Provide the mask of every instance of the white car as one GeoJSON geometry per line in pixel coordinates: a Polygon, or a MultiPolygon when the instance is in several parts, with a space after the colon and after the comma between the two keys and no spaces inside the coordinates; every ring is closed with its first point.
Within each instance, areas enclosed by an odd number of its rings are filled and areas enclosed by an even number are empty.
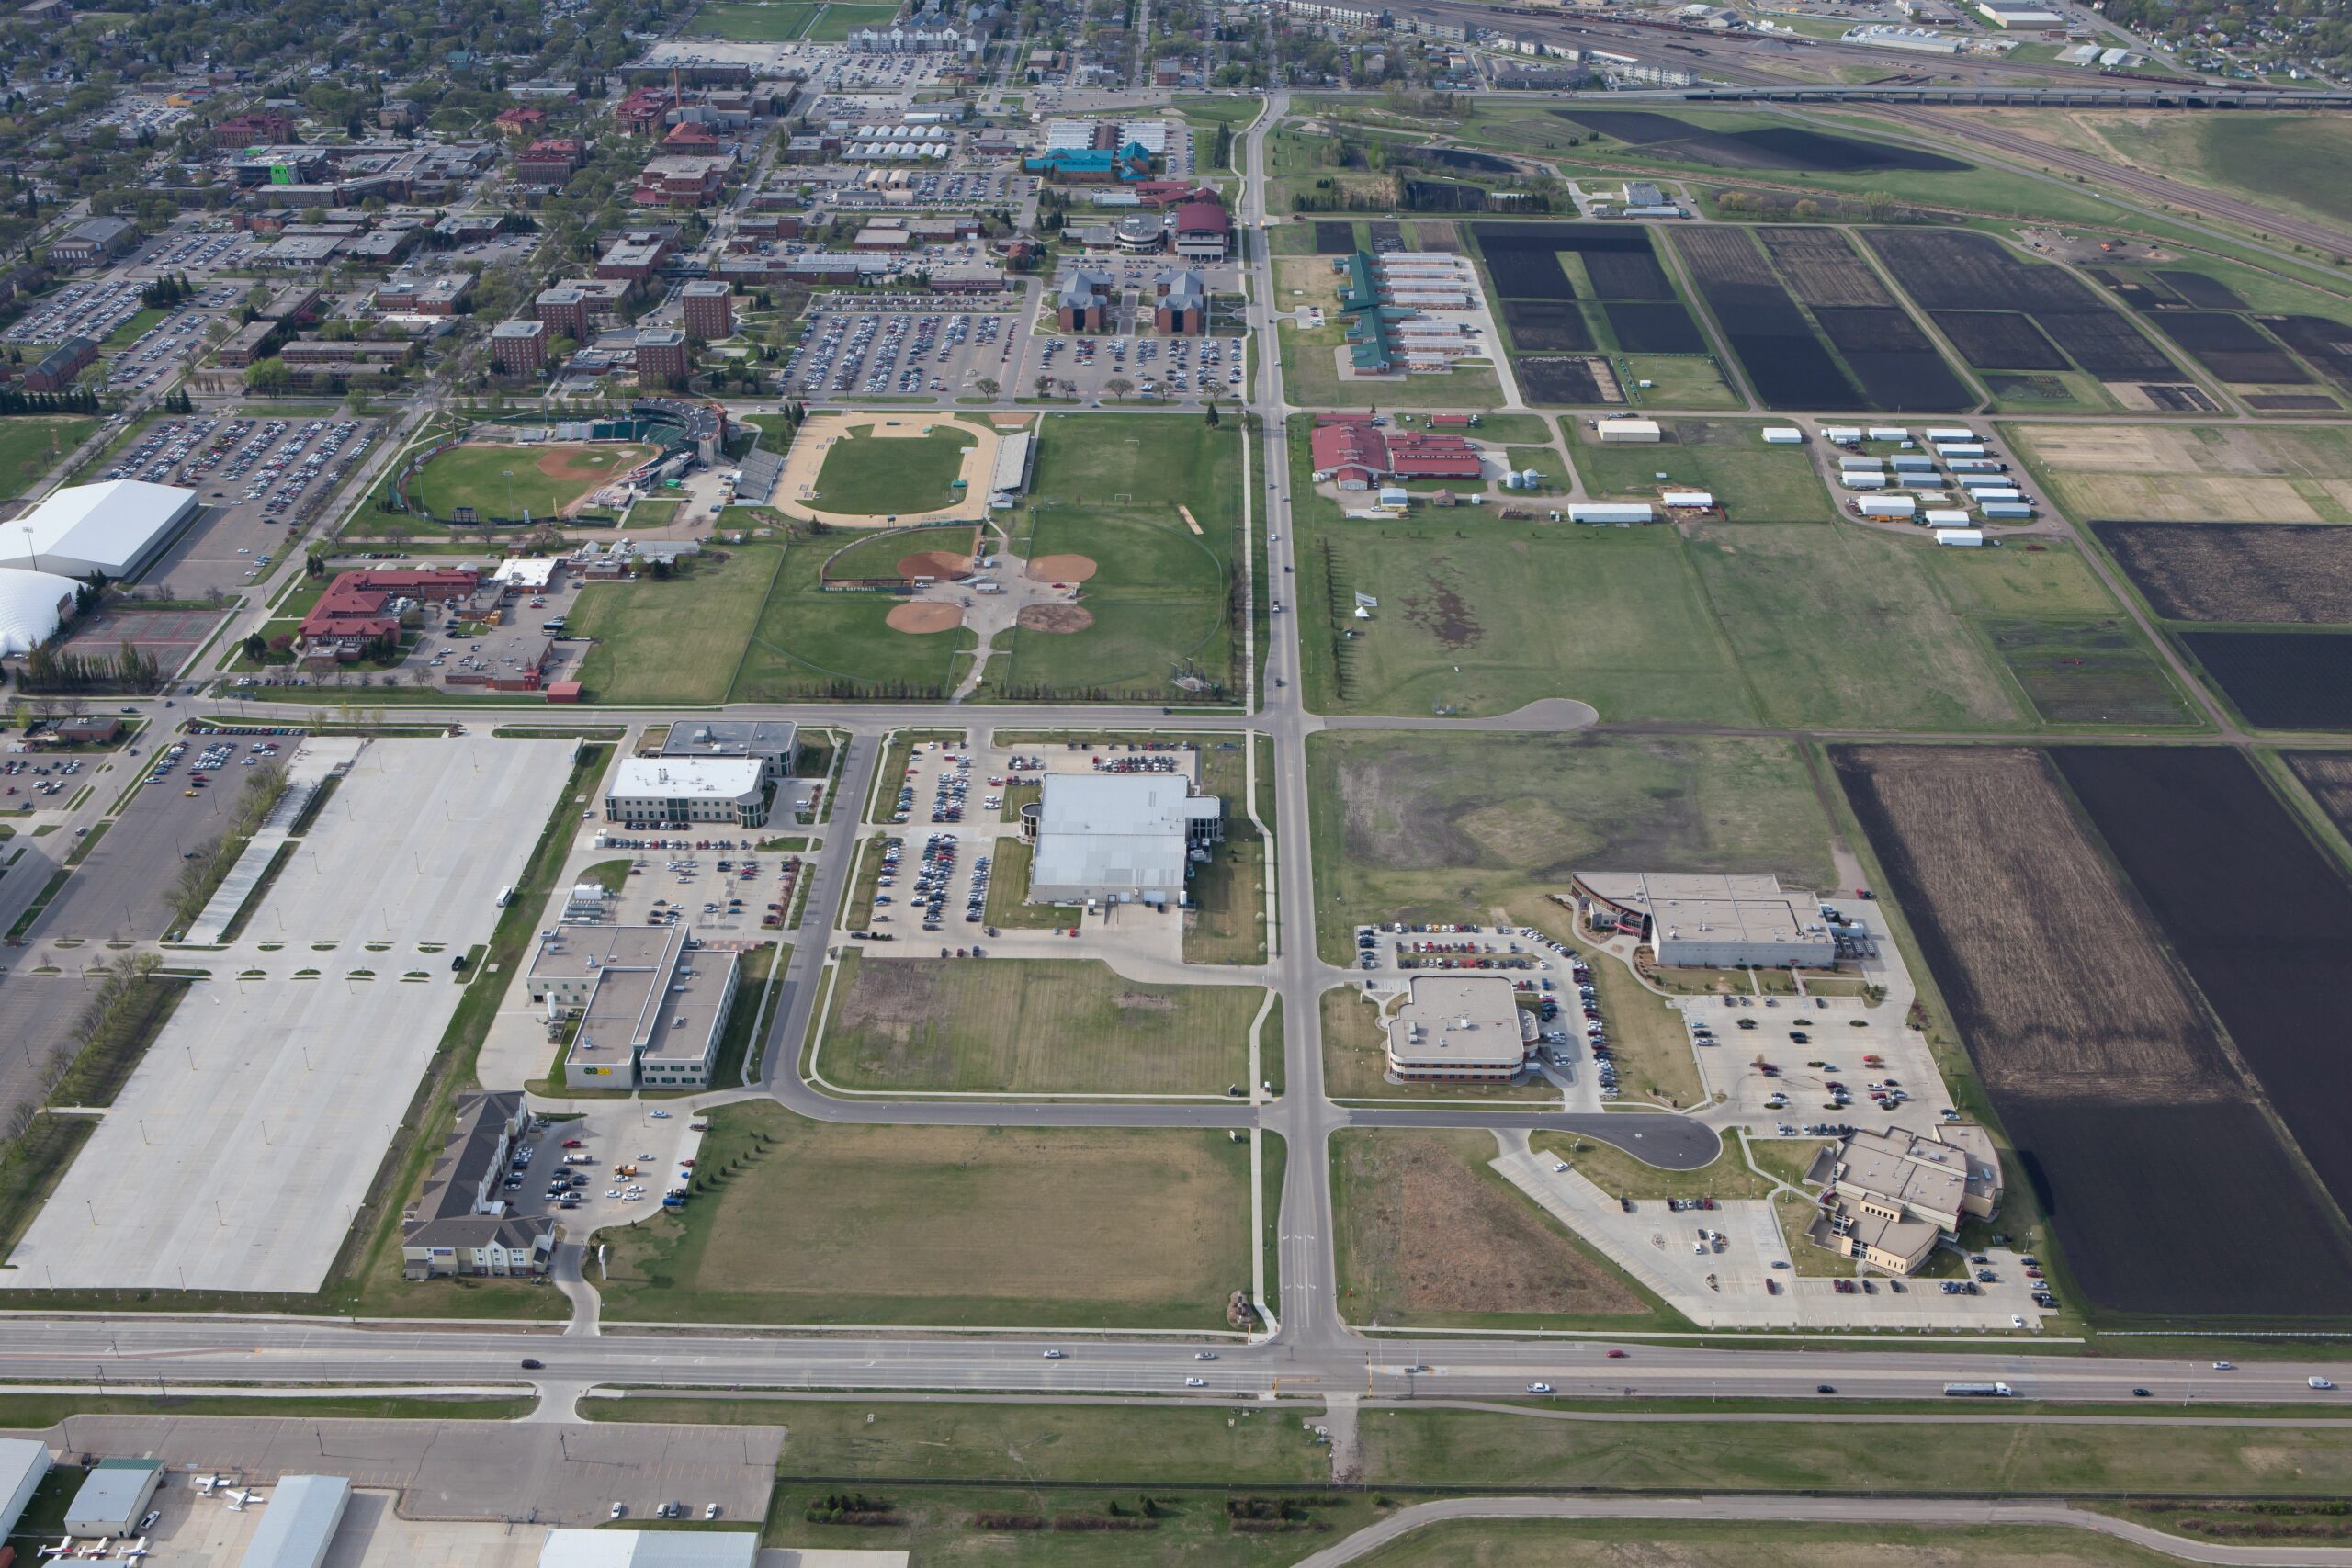
{"type": "Polygon", "coordinates": [[[2313,1390],[2322,1391],[2333,1390],[2337,1386],[2330,1380],[2323,1376],[2313,1375],[2307,1379],[2307,1386],[2313,1390]]]}
{"type": "Polygon", "coordinates": [[[1189,1388],[1202,1388],[1206,1386],[1206,1379],[1196,1376],[1185,1379],[1185,1386],[1189,1388]]]}
{"type": "Polygon", "coordinates": [[[657,1110],[650,1112],[650,1118],[654,1119],[670,1119],[672,1113],[666,1111],[657,1110]]]}
{"type": "Polygon", "coordinates": [[[1552,1386],[1546,1382],[1537,1382],[1526,1385],[1526,1392],[1531,1394],[1549,1394],[1554,1392],[1552,1386]]]}
{"type": "Polygon", "coordinates": [[[2023,1329],[2026,1325],[2025,1321],[2020,1314],[2012,1314],[2011,1318],[2012,1327],[2023,1329]]]}
{"type": "Polygon", "coordinates": [[[2235,1371],[2234,1364],[2227,1360],[2216,1360],[2211,1363],[2211,1370],[2219,1371],[2235,1371]]]}
{"type": "Polygon", "coordinates": [[[1065,1359],[1065,1352],[1057,1348],[1048,1348],[1042,1353],[1043,1359],[1065,1359]]]}

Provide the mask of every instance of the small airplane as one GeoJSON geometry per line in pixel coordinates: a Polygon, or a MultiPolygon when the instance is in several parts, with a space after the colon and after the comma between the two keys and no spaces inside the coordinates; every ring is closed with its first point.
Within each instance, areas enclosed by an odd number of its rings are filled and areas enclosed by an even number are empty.
{"type": "Polygon", "coordinates": [[[73,1549],[73,1540],[70,1535],[64,1538],[55,1546],[38,1548],[37,1557],[47,1559],[61,1558],[69,1555],[73,1549]]]}
{"type": "Polygon", "coordinates": [[[200,1478],[197,1483],[197,1495],[209,1497],[214,1495],[217,1489],[224,1483],[227,1478],[215,1474],[200,1478]]]}
{"type": "Polygon", "coordinates": [[[142,1536],[134,1543],[124,1546],[118,1555],[120,1561],[136,1561],[143,1559],[151,1554],[147,1537],[142,1536]]]}
{"type": "Polygon", "coordinates": [[[258,1490],[231,1488],[224,1493],[231,1511],[243,1511],[248,1504],[263,1502],[263,1495],[258,1490]]]}

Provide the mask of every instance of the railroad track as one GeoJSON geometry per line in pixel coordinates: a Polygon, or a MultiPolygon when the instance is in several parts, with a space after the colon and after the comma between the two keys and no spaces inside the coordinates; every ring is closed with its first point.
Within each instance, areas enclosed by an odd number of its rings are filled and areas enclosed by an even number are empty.
{"type": "Polygon", "coordinates": [[[2246,227],[2251,231],[2341,254],[2352,254],[2352,232],[2287,216],[2259,205],[2015,133],[1968,121],[1957,121],[1928,110],[1872,105],[1878,114],[1946,138],[2037,161],[2064,173],[2083,175],[2132,194],[2195,212],[2211,220],[2246,227]]]}

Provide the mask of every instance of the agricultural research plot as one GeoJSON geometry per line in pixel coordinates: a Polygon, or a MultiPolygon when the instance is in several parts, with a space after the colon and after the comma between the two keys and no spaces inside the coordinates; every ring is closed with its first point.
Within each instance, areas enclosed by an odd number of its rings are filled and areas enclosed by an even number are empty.
{"type": "Polygon", "coordinates": [[[2198,622],[2324,624],[2352,623],[2352,530],[2338,525],[2278,525],[2099,521],[2091,527],[2157,615],[2169,620],[2198,622]]]}
{"type": "Polygon", "coordinates": [[[2177,367],[2125,318],[2103,303],[2088,287],[2053,264],[2023,262],[1993,236],[1965,230],[1872,229],[1863,236],[1910,297],[1928,310],[2024,310],[2049,339],[2070,355],[2077,367],[2101,380],[2177,382],[2185,379],[2177,367]]]}
{"type": "Polygon", "coordinates": [[[2243,753],[2233,748],[2064,748],[2053,753],[2058,767],[2325,1187],[2352,1213],[2352,1141],[2344,1136],[2343,1111],[2352,1100],[2352,1058],[2340,1048],[2344,998],[2342,956],[2352,950],[2352,890],[2243,753]]]}
{"type": "Polygon", "coordinates": [[[2015,311],[1938,310],[1930,318],[1971,366],[1981,370],[2061,371],[2069,368],[2069,361],[2034,324],[2030,317],[2015,311]]]}
{"type": "Polygon", "coordinates": [[[2113,1312],[2177,1314],[2334,1314],[2352,1286],[2352,1258],[2323,1202],[2237,1083],[2200,1008],[2119,876],[2077,822],[2046,758],[2017,749],[1836,747],[1831,761],[1972,1058],[2063,1241],[2068,1266],[2094,1303],[2113,1312]],[[2023,911],[2034,912],[2030,942],[2018,939],[2023,911]],[[2148,1226],[2160,1214],[2165,1240],[2151,1246],[2148,1226]]]}
{"type": "Polygon", "coordinates": [[[2300,315],[2264,318],[2264,324],[2344,391],[2352,392],[2352,326],[2331,319],[2300,315]]]}
{"type": "Polygon", "coordinates": [[[1889,171],[1953,172],[1973,166],[1952,158],[1885,142],[1868,142],[1791,126],[1773,125],[1725,132],[1657,112],[1578,109],[1553,110],[1563,118],[1595,132],[1640,149],[1644,153],[1721,168],[1838,173],[1889,171]]]}
{"type": "Polygon", "coordinates": [[[2199,309],[2242,311],[2250,308],[2236,293],[2222,281],[2200,273],[2163,269],[2153,274],[2154,279],[2170,288],[2188,304],[2199,309]]]}
{"type": "Polygon", "coordinates": [[[1856,254],[1843,233],[1834,228],[1765,226],[1756,231],[1771,261],[1802,303],[1814,307],[1857,307],[1891,306],[1896,303],[1864,261],[1856,254]]]}
{"type": "Polygon", "coordinates": [[[2248,725],[2267,730],[2352,731],[2352,633],[2193,631],[2180,633],[2180,640],[2248,725]]]}
{"type": "Polygon", "coordinates": [[[1316,220],[1313,225],[1314,248],[1316,254],[1326,255],[1345,255],[1357,249],[1352,222],[1339,220],[1316,220]]]}
{"type": "Polygon", "coordinates": [[[2352,433],[2333,427],[2301,428],[2201,425],[2023,423],[2004,427],[2013,447],[2057,502],[2077,517],[2159,521],[2304,523],[2352,521],[2352,433]]]}
{"type": "Polygon", "coordinates": [[[2234,384],[2307,385],[2312,378],[2289,354],[2243,315],[2206,311],[2150,311],[2148,320],[2221,380],[2234,384]]]}
{"type": "Polygon", "coordinates": [[[1602,307],[1620,352],[1630,354],[1707,354],[1707,341],[1686,307],[1678,301],[1652,302],[1609,301],[1602,307]]]}
{"type": "Polygon", "coordinates": [[[1833,358],[1793,299],[1774,276],[1763,254],[1746,232],[1726,225],[1672,231],[1670,237],[1758,396],[1770,408],[1837,409],[1860,407],[1860,394],[1833,358]]]}
{"type": "Polygon", "coordinates": [[[5,1288],[311,1292],[322,1285],[464,990],[451,982],[447,959],[488,940],[499,917],[497,889],[516,881],[566,778],[573,743],[484,738],[371,740],[248,919],[242,942],[206,961],[216,975],[184,999],[0,1274],[5,1288]]]}
{"type": "Polygon", "coordinates": [[[1537,406],[1584,406],[1623,403],[1623,392],[1607,361],[1597,358],[1556,357],[1532,357],[1514,361],[1513,369],[1524,397],[1537,406]]]}
{"type": "Polygon", "coordinates": [[[1642,250],[1606,250],[1597,248],[1580,251],[1580,258],[1595,299],[1642,301],[1668,301],[1678,298],[1672,284],[1646,244],[1642,250]]]}
{"type": "Polygon", "coordinates": [[[2352,751],[2326,751],[2298,749],[2282,753],[2286,764],[2339,831],[2352,839],[2352,751]]]}
{"type": "Polygon", "coordinates": [[[1824,307],[1815,309],[1816,321],[1860,382],[1871,410],[1895,412],[1953,411],[1972,407],[1978,399],[1957,379],[1927,337],[1905,312],[1895,307],[1824,307]]]}
{"type": "Polygon", "coordinates": [[[1597,346],[1579,303],[1576,299],[1541,300],[1513,299],[1502,301],[1502,316],[1515,351],[1524,355],[1589,352],[1597,346]]]}

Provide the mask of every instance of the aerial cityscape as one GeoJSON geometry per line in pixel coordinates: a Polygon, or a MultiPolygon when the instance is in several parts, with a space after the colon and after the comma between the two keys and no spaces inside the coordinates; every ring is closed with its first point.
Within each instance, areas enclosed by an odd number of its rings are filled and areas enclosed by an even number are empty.
{"type": "Polygon", "coordinates": [[[2352,15],[2291,0],[504,0],[0,2],[0,1566],[106,1561],[175,1568],[2143,1568],[2352,1564],[2352,1068],[2342,1016],[2352,944],[2352,15]]]}

